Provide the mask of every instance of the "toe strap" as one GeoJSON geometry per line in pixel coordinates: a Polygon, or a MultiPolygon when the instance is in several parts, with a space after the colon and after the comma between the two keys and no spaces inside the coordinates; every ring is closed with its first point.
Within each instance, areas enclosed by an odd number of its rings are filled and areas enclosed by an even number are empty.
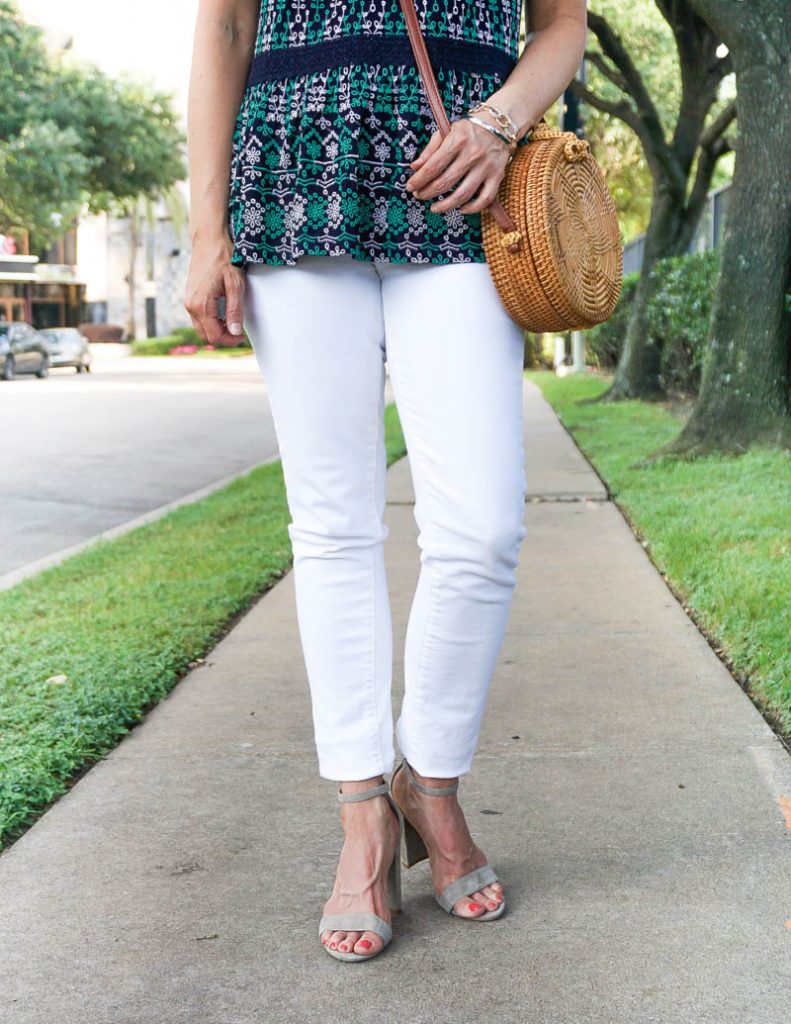
{"type": "Polygon", "coordinates": [[[486,885],[498,880],[498,876],[492,866],[488,864],[474,870],[450,883],[441,893],[436,896],[437,901],[444,910],[451,913],[454,905],[460,898],[471,894],[486,885]]]}
{"type": "Polygon", "coordinates": [[[392,939],[392,930],[390,924],[378,915],[372,912],[351,912],[344,914],[332,914],[322,916],[319,926],[319,935],[326,930],[337,931],[341,930],[358,932],[371,931],[381,936],[385,945],[392,939]]]}

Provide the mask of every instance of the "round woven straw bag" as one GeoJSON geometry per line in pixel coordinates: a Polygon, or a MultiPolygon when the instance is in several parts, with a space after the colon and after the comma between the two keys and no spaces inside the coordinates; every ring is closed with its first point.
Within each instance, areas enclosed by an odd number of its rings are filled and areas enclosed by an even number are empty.
{"type": "Polygon", "coordinates": [[[623,269],[623,254],[616,210],[604,176],[587,143],[573,133],[554,130],[542,120],[531,131],[528,143],[517,147],[499,186],[497,200],[513,225],[497,214],[494,203],[481,211],[483,245],[495,285],[510,316],[525,329],[540,333],[589,328],[610,318],[620,297],[623,269]]]}
{"type": "MultiPolygon", "coordinates": [[[[484,252],[496,287],[508,314],[524,329],[538,333],[589,328],[608,319],[617,305],[622,285],[623,255],[616,210],[604,176],[586,141],[572,133],[554,130],[542,118],[529,134],[529,141],[515,150],[498,188],[497,198],[480,213],[484,252]]],[[[400,0],[408,35],[427,98],[442,136],[451,129],[412,0],[400,0]]]]}

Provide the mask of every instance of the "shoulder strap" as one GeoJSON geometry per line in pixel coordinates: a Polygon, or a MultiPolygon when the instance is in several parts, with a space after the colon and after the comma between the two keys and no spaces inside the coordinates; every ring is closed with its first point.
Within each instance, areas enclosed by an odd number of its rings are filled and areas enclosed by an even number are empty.
{"type": "MultiPolygon", "coordinates": [[[[429,104],[441,134],[445,136],[450,131],[450,123],[443,106],[437,81],[420,27],[413,0],[400,0],[410,42],[429,104]]],[[[511,217],[496,198],[488,207],[498,224],[504,231],[515,232],[517,228],[511,217]]]]}

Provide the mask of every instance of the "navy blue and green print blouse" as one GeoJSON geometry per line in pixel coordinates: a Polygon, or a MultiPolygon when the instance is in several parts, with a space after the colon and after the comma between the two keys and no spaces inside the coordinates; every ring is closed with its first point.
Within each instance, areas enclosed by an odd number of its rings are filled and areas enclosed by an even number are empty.
{"type": "MultiPolygon", "coordinates": [[[[463,214],[456,208],[434,214],[428,208],[432,200],[413,197],[404,187],[412,171],[409,167],[437,129],[411,49],[399,0],[261,0],[256,42],[248,78],[233,132],[228,224],[233,243],[232,264],[245,268],[250,262],[293,265],[302,254],[352,254],[356,259],[440,263],[485,261],[479,213],[463,214]]],[[[506,79],[517,61],[522,0],[414,0],[449,120],[459,118],[474,102],[488,98],[506,79]]]]}

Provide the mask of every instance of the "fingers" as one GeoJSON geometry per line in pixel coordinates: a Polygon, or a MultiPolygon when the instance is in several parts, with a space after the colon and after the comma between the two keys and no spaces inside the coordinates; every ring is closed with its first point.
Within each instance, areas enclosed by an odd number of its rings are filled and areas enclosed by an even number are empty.
{"type": "Polygon", "coordinates": [[[243,334],[243,311],[242,307],[245,281],[243,272],[229,273],[237,268],[229,267],[225,277],[226,314],[225,319],[227,332],[232,337],[237,338],[243,334]]]}
{"type": "MultiPolygon", "coordinates": [[[[432,212],[441,213],[451,208],[460,206],[473,198],[483,185],[492,186],[496,193],[496,185],[492,185],[491,179],[483,179],[481,169],[475,168],[462,177],[451,193],[440,200],[435,201],[429,208],[432,212]]],[[[450,177],[454,164],[448,170],[448,177],[450,177]]],[[[442,187],[439,192],[446,192],[448,188],[442,187]]],[[[419,198],[426,198],[421,191],[419,198]]]]}
{"type": "Polygon", "coordinates": [[[410,177],[406,185],[407,191],[424,191],[429,187],[434,185],[434,181],[448,166],[456,158],[460,144],[459,136],[451,131],[443,139],[436,131],[420,157],[421,163],[419,167],[410,177]]]}
{"type": "Polygon", "coordinates": [[[482,186],[471,202],[465,203],[459,207],[460,212],[465,214],[478,212],[490,205],[497,196],[501,179],[495,178],[490,178],[483,182],[482,186]]]}
{"type": "Polygon", "coordinates": [[[443,139],[441,133],[437,130],[432,135],[429,141],[422,151],[415,160],[410,163],[410,167],[416,169],[425,164],[426,160],[437,150],[443,139]]]}
{"type": "Polygon", "coordinates": [[[411,166],[416,167],[405,188],[419,199],[429,199],[450,192],[429,207],[432,212],[441,213],[458,206],[463,213],[474,213],[488,206],[496,197],[509,157],[508,149],[477,126],[465,120],[458,120],[451,123],[451,131],[437,143],[438,133],[434,134],[425,150],[411,166]]]}
{"type": "Polygon", "coordinates": [[[194,254],[184,304],[195,328],[202,340],[210,344],[231,346],[238,344],[243,331],[243,300],[246,281],[242,270],[222,260],[210,259],[206,261],[202,254],[194,254]],[[225,297],[225,319],[219,316],[218,307],[219,299],[225,297]]]}

